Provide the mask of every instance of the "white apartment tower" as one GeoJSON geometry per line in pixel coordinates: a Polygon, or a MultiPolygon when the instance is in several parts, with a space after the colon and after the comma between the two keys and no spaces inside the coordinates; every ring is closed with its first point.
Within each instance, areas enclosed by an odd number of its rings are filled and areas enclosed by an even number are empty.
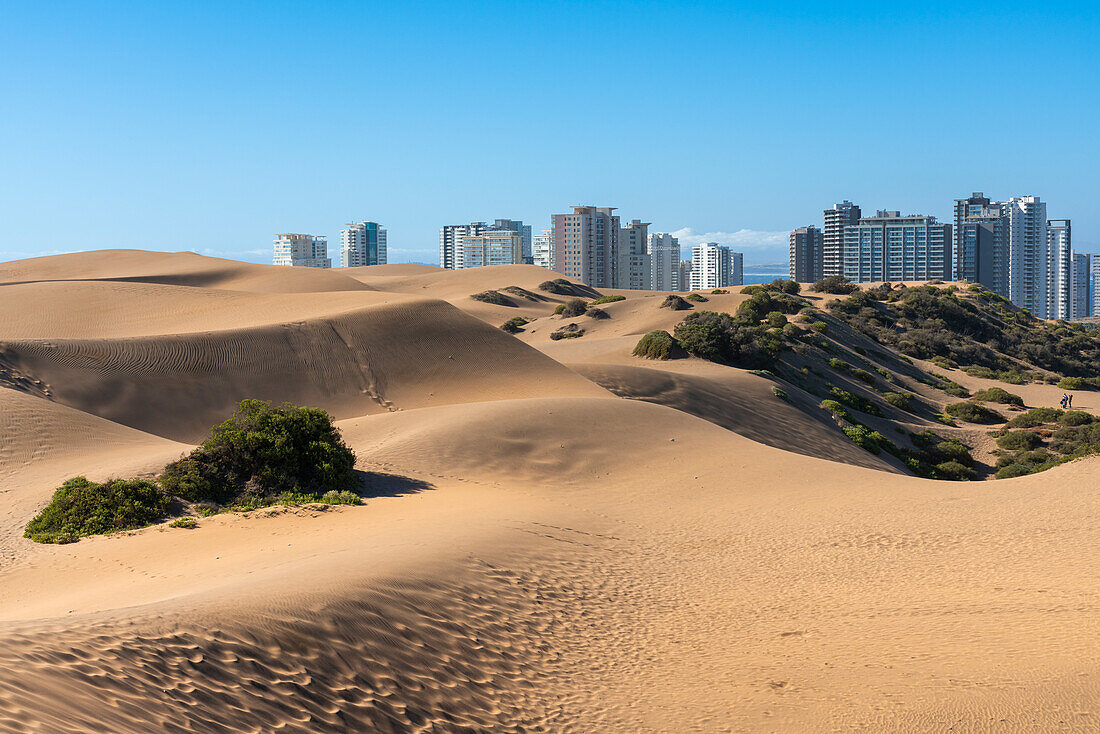
{"type": "Polygon", "coordinates": [[[456,269],[457,263],[462,257],[458,250],[461,238],[465,236],[474,236],[482,234],[489,227],[483,222],[474,222],[464,225],[446,225],[440,229],[440,267],[447,269],[456,269]]]}
{"type": "Polygon", "coordinates": [[[637,290],[649,290],[651,286],[651,259],[648,253],[648,226],[651,224],[635,219],[619,230],[619,251],[616,287],[637,290]]]}
{"type": "Polygon", "coordinates": [[[357,267],[378,265],[387,263],[387,231],[376,222],[349,223],[341,232],[342,250],[342,263],[344,267],[357,267]]]}
{"type": "Polygon", "coordinates": [[[722,288],[741,284],[743,277],[743,254],[733,252],[727,247],[712,243],[706,243],[694,247],[691,265],[690,285],[692,290],[722,288]]]}
{"type": "Polygon", "coordinates": [[[1073,319],[1073,253],[1071,248],[1070,225],[1069,220],[1048,220],[1046,231],[1046,306],[1045,317],[1053,319],[1073,319]]]}
{"type": "Polygon", "coordinates": [[[533,237],[532,248],[532,254],[533,264],[550,270],[554,270],[553,255],[553,236],[551,230],[544,230],[543,232],[533,237]]]}
{"type": "Polygon", "coordinates": [[[822,259],[821,270],[823,277],[844,274],[844,262],[845,230],[849,226],[858,224],[861,217],[861,208],[846,199],[832,208],[824,211],[824,226],[822,234],[822,259]]]}
{"type": "Polygon", "coordinates": [[[273,264],[280,266],[310,267],[327,269],[331,267],[331,261],[328,255],[326,237],[303,234],[286,233],[276,235],[274,242],[274,255],[273,264]]]}
{"type": "Polygon", "coordinates": [[[656,233],[649,236],[647,249],[650,259],[650,289],[661,291],[669,291],[678,290],[678,271],[680,260],[680,247],[678,239],[667,233],[656,233]]]}
{"type": "Polygon", "coordinates": [[[478,235],[463,235],[457,241],[455,269],[464,269],[492,265],[509,265],[522,263],[522,236],[511,230],[487,230],[478,235]]]}
{"type": "Polygon", "coordinates": [[[692,261],[682,259],[679,263],[673,285],[673,290],[678,291],[686,291],[690,290],[691,283],[692,261]]]}
{"type": "Polygon", "coordinates": [[[1012,197],[1004,205],[1007,230],[1009,300],[1016,305],[1029,309],[1033,315],[1043,318],[1047,317],[1048,263],[1047,214],[1046,205],[1037,196],[1012,197]]]}

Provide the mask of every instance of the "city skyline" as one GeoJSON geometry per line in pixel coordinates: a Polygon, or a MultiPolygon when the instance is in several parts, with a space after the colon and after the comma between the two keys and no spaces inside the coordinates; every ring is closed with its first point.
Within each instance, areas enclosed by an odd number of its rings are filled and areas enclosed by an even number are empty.
{"type": "Polygon", "coordinates": [[[1076,249],[1100,252],[1100,215],[1088,205],[1100,179],[1100,154],[1090,137],[1100,102],[1095,75],[1063,70],[1092,68],[1095,15],[1065,3],[1055,7],[999,6],[997,13],[933,3],[911,8],[854,7],[842,15],[801,5],[608,3],[592,6],[477,3],[468,6],[331,3],[322,8],[292,3],[271,9],[203,3],[130,9],[95,3],[12,6],[0,31],[0,95],[19,104],[0,123],[5,139],[0,205],[7,236],[0,258],[115,247],[198,252],[263,262],[274,232],[313,232],[335,242],[344,221],[384,222],[391,235],[390,261],[435,262],[439,226],[501,211],[544,230],[553,211],[588,201],[611,202],[678,238],[685,248],[710,240],[746,252],[746,265],[783,262],[787,234],[828,203],[845,198],[876,208],[925,213],[951,222],[951,199],[974,190],[996,197],[1035,192],[1073,219],[1076,249]],[[557,105],[581,78],[596,78],[619,99],[639,99],[660,115],[591,116],[582,105],[557,105]],[[990,75],[1018,68],[1052,105],[1035,105],[1029,96],[1003,93],[994,104],[978,105],[968,68],[990,75]],[[301,36],[335,40],[356,26],[373,28],[367,62],[355,44],[335,44],[307,57],[281,53],[272,38],[301,36]],[[487,59],[466,42],[471,33],[502,33],[499,54],[487,59]],[[933,115],[906,104],[918,97],[957,114],[933,115]],[[1036,29],[1056,40],[1035,55],[1036,29]],[[470,98],[495,98],[491,116],[470,98]],[[200,225],[208,232],[200,246],[187,235],[200,225]],[[585,27],[567,22],[584,7],[585,27]],[[858,103],[867,94],[876,100],[870,112],[858,103]],[[287,168],[309,173],[287,178],[287,168]]]}

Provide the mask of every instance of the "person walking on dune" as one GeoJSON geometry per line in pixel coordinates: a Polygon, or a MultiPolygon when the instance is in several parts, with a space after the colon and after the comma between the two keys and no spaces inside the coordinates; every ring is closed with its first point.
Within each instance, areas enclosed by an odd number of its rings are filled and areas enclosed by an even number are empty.
{"type": "Polygon", "coordinates": [[[1067,394],[1066,397],[1066,405],[1067,409],[1073,408],[1072,407],[1072,394],[1067,394]]]}
{"type": "Polygon", "coordinates": [[[1067,394],[1064,394],[1060,400],[1060,405],[1061,409],[1065,410],[1067,406],[1067,402],[1068,396],[1067,394]]]}

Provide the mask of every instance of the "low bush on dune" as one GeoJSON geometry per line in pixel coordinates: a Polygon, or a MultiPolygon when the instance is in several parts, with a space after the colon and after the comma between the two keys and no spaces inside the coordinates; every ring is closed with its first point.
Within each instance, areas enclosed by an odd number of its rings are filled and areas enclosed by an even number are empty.
{"type": "Polygon", "coordinates": [[[634,348],[632,355],[649,359],[667,360],[677,356],[677,352],[681,351],[675,339],[667,331],[655,330],[644,334],[634,348]]]}
{"type": "Polygon", "coordinates": [[[171,500],[154,482],[141,479],[114,479],[101,483],[91,482],[81,475],[67,481],[56,491],[51,501],[25,528],[24,536],[38,543],[64,543],[73,542],[84,536],[137,529],[158,522],[167,516],[171,500]]]}
{"type": "Polygon", "coordinates": [[[1092,389],[1093,386],[1087,382],[1084,378],[1078,377],[1064,377],[1057,384],[1057,388],[1064,390],[1079,390],[1092,389]]]}
{"type": "Polygon", "coordinates": [[[476,301],[503,306],[514,306],[515,304],[511,299],[494,290],[489,290],[482,292],[473,294],[469,297],[476,301]]]}
{"type": "Polygon", "coordinates": [[[1041,444],[1041,437],[1037,434],[1027,430],[1012,430],[1002,435],[995,440],[999,448],[1012,451],[1033,449],[1041,444]]]}
{"type": "Polygon", "coordinates": [[[809,286],[809,291],[839,295],[848,295],[859,289],[859,286],[851,282],[846,278],[842,276],[829,276],[816,282],[809,286]]]}
{"type": "Polygon", "coordinates": [[[902,410],[911,412],[913,407],[913,402],[915,399],[915,395],[908,393],[886,392],[882,395],[885,402],[893,406],[902,410]]]}
{"type": "Polygon", "coordinates": [[[270,503],[283,493],[297,493],[315,498],[326,492],[348,490],[356,485],[354,453],[344,444],[327,411],[287,405],[274,407],[266,401],[244,400],[232,417],[213,429],[210,436],[187,456],[167,466],[158,480],[165,491],[194,502],[209,501],[219,504],[270,503]]]}
{"type": "Polygon", "coordinates": [[[728,290],[720,288],[716,288],[711,291],[711,295],[723,295],[730,294],[728,290]]]}
{"type": "Polygon", "coordinates": [[[689,293],[686,297],[686,301],[697,302],[707,302],[709,299],[699,294],[695,293],[689,293]]]}
{"type": "Polygon", "coordinates": [[[585,313],[585,315],[598,320],[606,319],[610,319],[610,314],[606,311],[602,309],[594,307],[588,307],[585,313]]]}
{"type": "Polygon", "coordinates": [[[500,329],[508,333],[513,334],[519,333],[522,329],[522,327],[530,322],[530,320],[524,317],[518,316],[510,319],[500,326],[500,329]]]}
{"type": "Polygon", "coordinates": [[[565,339],[582,337],[586,331],[575,323],[570,323],[554,331],[550,335],[550,339],[555,341],[565,339]]]}
{"type": "Polygon", "coordinates": [[[741,318],[734,318],[728,314],[709,311],[701,311],[689,315],[675,327],[674,336],[683,349],[691,355],[712,361],[747,368],[763,368],[771,366],[784,346],[781,334],[777,335],[763,325],[741,318]]]}
{"type": "Polygon", "coordinates": [[[948,461],[935,465],[934,470],[935,478],[952,481],[972,481],[977,478],[977,474],[974,469],[957,461],[948,461]]]}
{"type": "Polygon", "coordinates": [[[1034,408],[1013,417],[1007,424],[1008,427],[1015,428],[1031,428],[1039,426],[1045,423],[1051,423],[1056,421],[1064,415],[1064,411],[1059,409],[1042,407],[1044,408],[1034,408]]]}
{"type": "Polygon", "coordinates": [[[508,286],[500,289],[502,291],[525,299],[525,300],[537,302],[546,299],[528,290],[518,286],[508,286]]]}
{"type": "Polygon", "coordinates": [[[1060,424],[1066,426],[1079,426],[1091,424],[1096,420],[1092,415],[1083,411],[1068,410],[1057,419],[1060,424]]]}
{"type": "Polygon", "coordinates": [[[622,295],[605,295],[607,296],[602,296],[592,301],[591,305],[595,306],[626,300],[626,297],[622,295]]]}
{"type": "Polygon", "coordinates": [[[192,517],[181,517],[169,523],[169,527],[183,529],[196,529],[198,526],[196,519],[192,517]]]}
{"type": "Polygon", "coordinates": [[[1022,398],[999,387],[993,387],[980,391],[973,395],[974,400],[986,402],[992,402],[1023,407],[1024,403],[1022,398]]]}
{"type": "Polygon", "coordinates": [[[818,320],[811,323],[811,327],[814,331],[822,334],[827,335],[829,330],[828,325],[826,322],[818,320]]]}
{"type": "Polygon", "coordinates": [[[584,300],[577,298],[568,300],[563,306],[561,313],[562,317],[570,318],[583,315],[587,311],[588,306],[584,300]]]}
{"type": "Polygon", "coordinates": [[[683,298],[677,295],[668,295],[660,305],[659,308],[668,308],[674,311],[683,310],[687,310],[692,308],[691,304],[683,298]]]}
{"type": "Polygon", "coordinates": [[[538,286],[539,290],[558,295],[569,295],[573,293],[573,284],[569,281],[563,278],[544,281],[538,286]]]}
{"type": "Polygon", "coordinates": [[[1001,423],[1005,420],[1003,416],[995,411],[977,403],[967,401],[949,404],[945,406],[945,412],[951,416],[970,423],[983,424],[1001,423]]]}

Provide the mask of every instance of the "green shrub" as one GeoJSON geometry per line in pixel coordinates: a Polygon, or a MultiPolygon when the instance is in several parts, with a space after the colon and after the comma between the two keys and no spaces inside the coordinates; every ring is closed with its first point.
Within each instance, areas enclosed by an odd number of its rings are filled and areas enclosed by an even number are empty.
{"type": "Polygon", "coordinates": [[[844,404],[850,407],[870,415],[878,416],[882,415],[881,409],[874,403],[854,393],[832,386],[829,390],[829,394],[835,399],[844,404]]]}
{"type": "Polygon", "coordinates": [[[564,312],[565,306],[564,304],[560,304],[554,309],[553,314],[556,315],[560,315],[564,312]]]}
{"type": "Polygon", "coordinates": [[[641,338],[634,348],[633,355],[649,359],[667,360],[675,356],[679,348],[674,338],[667,331],[655,330],[647,333],[641,338]]]}
{"type": "Polygon", "coordinates": [[[337,491],[331,490],[321,495],[320,502],[324,504],[335,505],[356,505],[361,504],[361,497],[356,493],[346,490],[337,491]]]}
{"type": "Polygon", "coordinates": [[[231,418],[212,429],[210,436],[186,457],[168,465],[158,481],[166,491],[192,501],[210,501],[220,504],[268,501],[285,492],[312,494],[349,488],[356,484],[354,453],[344,443],[329,414],[323,410],[286,404],[276,408],[264,400],[243,400],[231,418]]]}
{"type": "Polygon", "coordinates": [[[827,323],[823,321],[818,320],[811,323],[811,327],[814,331],[823,334],[828,334],[829,328],[827,323]]]}
{"type": "Polygon", "coordinates": [[[996,372],[988,367],[977,365],[971,365],[962,369],[967,374],[974,377],[989,379],[994,379],[996,376],[996,372]]]}
{"type": "Polygon", "coordinates": [[[686,301],[697,302],[707,302],[709,299],[699,294],[695,293],[689,293],[686,297],[686,301]]]}
{"type": "Polygon", "coordinates": [[[669,294],[659,306],[661,308],[668,308],[674,311],[687,310],[692,308],[691,304],[683,298],[677,295],[669,294]]]}
{"type": "Polygon", "coordinates": [[[941,355],[935,355],[930,361],[934,364],[944,369],[952,369],[957,367],[957,363],[950,359],[941,355]]]}
{"type": "Polygon", "coordinates": [[[736,319],[728,314],[709,311],[691,313],[675,327],[674,336],[683,349],[694,356],[713,361],[748,368],[768,367],[774,362],[783,346],[782,338],[770,332],[759,325],[747,322],[743,319],[736,319]]]}
{"type": "Polygon", "coordinates": [[[586,313],[588,307],[585,301],[578,298],[572,298],[564,304],[560,315],[566,318],[570,318],[580,316],[586,313]]]}
{"type": "Polygon", "coordinates": [[[1085,380],[1084,378],[1078,377],[1063,377],[1057,384],[1057,388],[1065,390],[1081,390],[1090,389],[1091,387],[1085,380]]]}
{"type": "Polygon", "coordinates": [[[782,313],[778,311],[772,311],[766,315],[766,321],[771,328],[782,328],[787,325],[788,321],[786,316],[782,313]]]}
{"type": "Polygon", "coordinates": [[[1064,426],[1080,426],[1092,423],[1096,419],[1090,414],[1083,411],[1070,410],[1065,412],[1057,421],[1064,426]]]}
{"type": "Polygon", "coordinates": [[[861,424],[847,426],[843,428],[844,433],[854,442],[862,448],[876,455],[881,453],[883,437],[878,433],[861,424]]]}
{"type": "Polygon", "coordinates": [[[864,383],[871,385],[875,384],[876,380],[875,376],[871,373],[861,368],[854,368],[850,371],[852,375],[864,383]]]}
{"type": "Polygon", "coordinates": [[[782,400],[789,402],[789,397],[787,393],[779,387],[773,386],[772,391],[774,396],[782,400]]]}
{"type": "Polygon", "coordinates": [[[173,528],[190,529],[196,529],[198,526],[196,519],[192,517],[181,517],[169,523],[169,527],[173,528]]]}
{"type": "Polygon", "coordinates": [[[820,403],[820,407],[830,412],[834,418],[839,418],[851,422],[851,416],[843,405],[838,401],[830,399],[826,399],[820,403]]]}
{"type": "Polygon", "coordinates": [[[590,305],[594,306],[626,300],[626,296],[615,294],[617,295],[608,295],[602,296],[594,300],[590,305]]]}
{"type": "Polygon", "coordinates": [[[1011,463],[998,470],[995,476],[998,479],[1004,479],[1022,476],[1033,473],[1034,469],[1027,465],[1019,463],[1011,463]]]}
{"type": "Polygon", "coordinates": [[[945,425],[953,427],[957,426],[956,421],[950,416],[946,414],[942,413],[938,413],[933,416],[935,420],[945,425]]]}
{"type": "Polygon", "coordinates": [[[828,361],[828,365],[832,368],[838,371],[845,372],[851,367],[847,362],[837,358],[830,358],[828,361]]]}
{"type": "Polygon", "coordinates": [[[502,291],[525,299],[526,300],[534,302],[544,300],[543,297],[537,295],[519,286],[508,286],[500,289],[502,291]]]}
{"type": "Polygon", "coordinates": [[[518,316],[510,319],[500,326],[500,329],[508,333],[514,334],[520,332],[524,326],[530,322],[530,320],[522,316],[518,316]]]}
{"type": "Polygon", "coordinates": [[[948,461],[936,465],[934,474],[935,478],[954,481],[974,481],[977,477],[975,470],[957,461],[948,461]]]}
{"type": "Polygon", "coordinates": [[[1018,414],[1008,421],[1008,426],[1014,428],[1029,428],[1036,427],[1045,423],[1049,423],[1057,421],[1065,412],[1059,409],[1042,407],[1044,408],[1033,408],[1024,413],[1018,414]]]}
{"type": "Polygon", "coordinates": [[[719,288],[711,291],[711,295],[722,295],[729,294],[729,290],[719,288]]]}
{"type": "Polygon", "coordinates": [[[49,504],[26,525],[24,536],[38,543],[67,543],[88,535],[109,533],[140,528],[159,522],[166,516],[171,499],[151,481],[140,479],[111,479],[101,484],[88,481],[83,475],[68,480],[55,492],[49,504]]]}
{"type": "Polygon", "coordinates": [[[950,396],[964,398],[968,398],[972,395],[969,390],[961,385],[953,381],[948,381],[945,385],[940,387],[941,390],[950,396]]]}
{"type": "Polygon", "coordinates": [[[993,402],[1023,407],[1024,403],[1022,398],[999,387],[992,387],[985,390],[979,391],[972,396],[974,400],[986,402],[993,402]]]}
{"type": "Polygon", "coordinates": [[[540,290],[557,295],[571,295],[574,291],[574,284],[566,279],[562,278],[559,278],[542,282],[538,287],[540,290]]]}
{"type": "Polygon", "coordinates": [[[767,284],[767,288],[785,293],[791,295],[799,295],[801,287],[796,281],[789,279],[774,279],[771,283],[767,284]]]}
{"type": "Polygon", "coordinates": [[[555,341],[565,339],[582,337],[585,332],[584,329],[580,327],[575,323],[570,323],[554,331],[550,335],[550,339],[555,341]]]}
{"type": "Polygon", "coordinates": [[[503,306],[515,306],[515,303],[509,298],[494,290],[489,290],[482,292],[473,294],[469,297],[476,301],[503,306]]]}
{"type": "Polygon", "coordinates": [[[840,295],[848,295],[859,289],[858,285],[852,283],[846,278],[842,276],[829,276],[816,282],[809,286],[809,291],[840,295]]]}
{"type": "Polygon", "coordinates": [[[594,307],[590,307],[586,310],[585,314],[590,317],[598,320],[609,319],[611,314],[602,309],[594,307]]]}
{"type": "Polygon", "coordinates": [[[885,392],[882,397],[887,403],[902,410],[909,411],[911,407],[911,403],[915,396],[909,393],[885,392]]]}
{"type": "Polygon", "coordinates": [[[979,424],[989,424],[1001,422],[1005,420],[1003,416],[995,411],[977,403],[968,401],[949,404],[945,406],[945,412],[949,415],[967,422],[979,424]]]}
{"type": "Polygon", "coordinates": [[[1028,450],[1035,448],[1041,443],[1041,438],[1038,434],[1025,430],[1013,430],[1005,433],[996,439],[997,446],[1002,449],[1011,451],[1028,450]]]}
{"type": "Polygon", "coordinates": [[[763,292],[765,289],[760,285],[749,285],[743,287],[739,292],[744,295],[753,295],[759,292],[763,292]]]}

